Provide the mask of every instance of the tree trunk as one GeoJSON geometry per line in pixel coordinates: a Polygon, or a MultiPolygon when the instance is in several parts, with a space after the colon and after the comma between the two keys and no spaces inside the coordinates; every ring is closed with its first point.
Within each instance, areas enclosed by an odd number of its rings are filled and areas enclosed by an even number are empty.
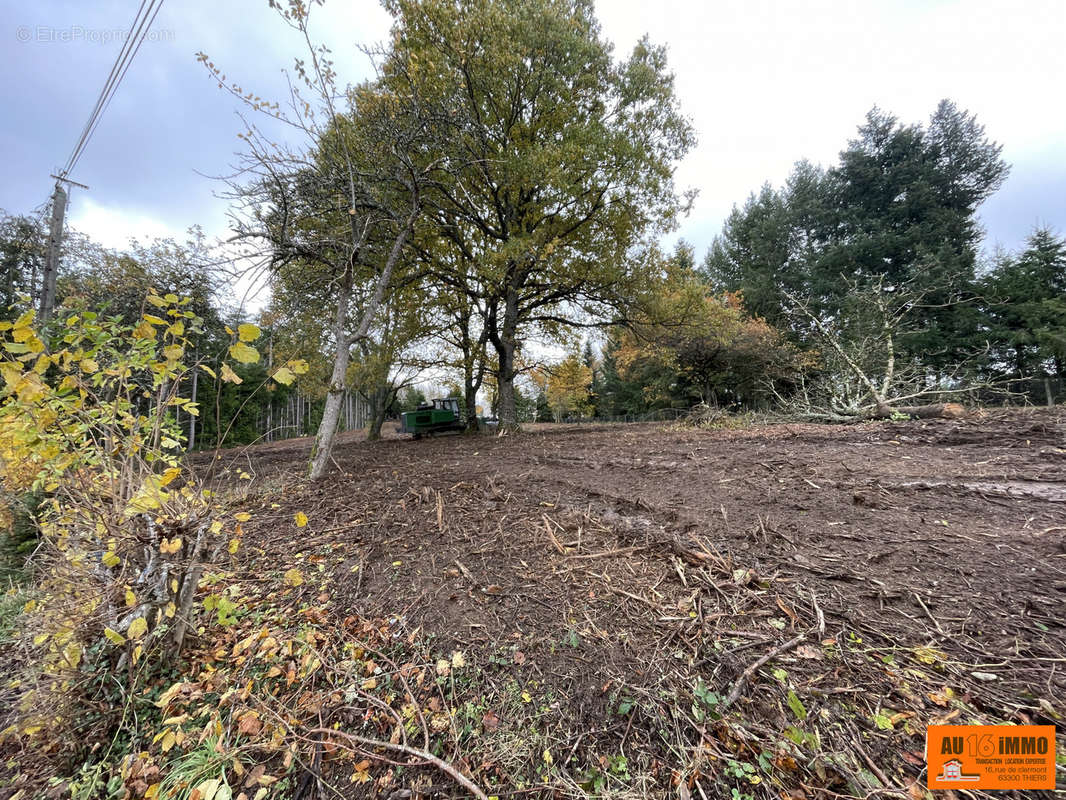
{"type": "Polygon", "coordinates": [[[914,418],[921,419],[940,418],[957,419],[967,416],[966,409],[960,403],[948,402],[946,403],[936,403],[917,406],[884,406],[877,409],[867,416],[871,419],[889,419],[895,414],[902,414],[914,418]]]}
{"type": "Polygon", "coordinates": [[[325,475],[329,463],[338,425],[339,417],[345,394],[345,382],[350,356],[350,343],[347,330],[348,316],[348,308],[352,287],[352,269],[349,265],[340,284],[333,326],[336,348],[328,392],[326,396],[322,420],[318,430],[312,450],[309,475],[312,480],[318,480],[325,475]]]}
{"type": "Polygon", "coordinates": [[[352,290],[355,256],[364,239],[360,240],[346,268],[339,292],[334,323],[334,333],[337,347],[329,389],[326,398],[323,414],[312,450],[309,475],[312,480],[319,480],[325,475],[334,443],[345,392],[344,386],[352,342],[364,339],[368,334],[371,323],[381,304],[406,240],[410,234],[420,209],[416,197],[411,212],[404,226],[397,234],[372,296],[363,311],[358,329],[352,337],[347,334],[348,306],[352,290]]]}
{"type": "Polygon", "coordinates": [[[497,381],[499,426],[501,431],[519,430],[514,382],[515,372],[515,339],[517,331],[518,311],[517,293],[509,287],[506,297],[502,330],[499,335],[493,337],[493,342],[498,354],[498,372],[497,381]]]}
{"type": "Polygon", "coordinates": [[[472,379],[468,379],[465,383],[464,391],[465,395],[466,431],[470,433],[477,433],[479,430],[479,422],[477,413],[476,392],[474,388],[472,379]]]}
{"type": "Polygon", "coordinates": [[[381,429],[383,425],[387,409],[389,390],[389,386],[383,386],[375,389],[370,397],[371,413],[367,437],[368,441],[376,441],[381,439],[381,429]]]}
{"type": "Polygon", "coordinates": [[[466,432],[477,433],[480,429],[477,408],[477,394],[481,387],[483,382],[485,366],[482,361],[475,370],[472,360],[467,360],[464,364],[464,395],[466,415],[466,432]]]}
{"type": "Polygon", "coordinates": [[[513,363],[513,345],[505,346],[499,350],[499,367],[497,400],[498,404],[499,430],[504,431],[512,431],[518,429],[517,411],[514,382],[513,363]]]}

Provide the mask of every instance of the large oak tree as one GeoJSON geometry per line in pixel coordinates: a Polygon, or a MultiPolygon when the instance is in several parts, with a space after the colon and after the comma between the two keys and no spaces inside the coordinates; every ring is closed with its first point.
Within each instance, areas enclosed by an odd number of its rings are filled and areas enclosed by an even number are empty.
{"type": "MultiPolygon", "coordinates": [[[[673,181],[674,166],[693,144],[692,127],[679,110],[663,49],[641,40],[627,59],[618,63],[601,34],[590,0],[387,0],[386,5],[396,19],[382,78],[394,93],[450,109],[450,134],[432,142],[449,173],[426,196],[427,219],[463,256],[447,261],[475,271],[451,282],[456,291],[472,291],[484,313],[487,338],[495,354],[501,426],[517,425],[514,383],[517,356],[528,333],[544,325],[571,325],[623,302],[630,287],[639,283],[642,261],[632,255],[639,244],[671,228],[682,205],[673,181]]],[[[448,283],[447,266],[440,264],[437,277],[448,283]]]]}

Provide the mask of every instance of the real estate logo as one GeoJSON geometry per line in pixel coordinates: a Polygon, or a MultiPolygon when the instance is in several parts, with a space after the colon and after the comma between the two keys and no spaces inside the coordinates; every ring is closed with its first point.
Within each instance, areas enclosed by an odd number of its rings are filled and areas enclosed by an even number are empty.
{"type": "Polygon", "coordinates": [[[969,726],[927,726],[927,747],[928,789],[968,788],[975,789],[1055,789],[1055,726],[969,726]]]}

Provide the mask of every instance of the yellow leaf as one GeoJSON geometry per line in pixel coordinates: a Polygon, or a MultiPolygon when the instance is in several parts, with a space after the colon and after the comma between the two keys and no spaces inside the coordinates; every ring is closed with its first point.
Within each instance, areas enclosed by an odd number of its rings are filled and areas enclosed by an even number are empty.
{"type": "MultiPolygon", "coordinates": [[[[22,373],[19,368],[12,364],[6,363],[0,365],[0,373],[2,373],[5,384],[10,387],[16,386],[22,380],[22,373]]],[[[60,390],[67,388],[61,384],[60,390]]]]}
{"type": "Polygon", "coordinates": [[[291,371],[297,375],[301,375],[306,374],[309,370],[309,365],[307,361],[303,359],[295,359],[287,362],[287,366],[291,371]]]}
{"type": "Polygon", "coordinates": [[[227,550],[230,554],[234,554],[238,551],[240,543],[238,539],[234,538],[229,541],[227,550]]]}
{"type": "Polygon", "coordinates": [[[272,379],[284,385],[290,385],[295,380],[296,376],[288,367],[284,366],[280,368],[273,374],[272,379]]]}
{"type": "Polygon", "coordinates": [[[302,573],[299,569],[292,568],[284,573],[284,580],[285,584],[294,587],[300,586],[304,581],[302,573]]]}
{"type": "Polygon", "coordinates": [[[167,618],[173,618],[176,613],[176,607],[174,602],[169,602],[165,608],[164,613],[167,618]]]}
{"type": "Polygon", "coordinates": [[[303,527],[307,525],[308,521],[308,517],[302,512],[297,512],[294,517],[294,520],[297,527],[303,527]]]}
{"type": "Polygon", "coordinates": [[[222,531],[223,525],[221,521],[217,520],[213,521],[210,527],[210,532],[216,535],[222,531]]]}
{"type": "Polygon", "coordinates": [[[144,314],[142,318],[147,322],[153,325],[161,325],[166,324],[164,320],[156,316],[149,314],[144,314]]]}
{"type": "Polygon", "coordinates": [[[142,321],[137,325],[133,331],[134,338],[143,339],[154,339],[156,335],[156,331],[154,327],[146,321],[142,321]]]}
{"type": "Polygon", "coordinates": [[[146,297],[146,299],[148,302],[157,307],[162,307],[166,305],[165,301],[157,295],[151,294],[146,297]]]}
{"type": "Polygon", "coordinates": [[[142,638],[147,632],[147,620],[143,617],[138,617],[132,621],[127,631],[127,634],[130,639],[136,640],[142,638]]]}
{"type": "Polygon", "coordinates": [[[16,342],[32,342],[37,338],[31,328],[27,328],[23,329],[16,329],[12,331],[11,338],[16,342]]]}
{"type": "Polygon", "coordinates": [[[234,514],[234,518],[239,522],[245,522],[250,521],[251,517],[250,513],[246,512],[239,512],[234,514]]]}
{"type": "Polygon", "coordinates": [[[168,494],[161,488],[163,482],[173,480],[173,475],[169,469],[163,476],[156,475],[148,476],[139,490],[128,502],[125,512],[128,516],[153,510],[159,508],[162,502],[168,498],[168,494]]]}
{"type": "Polygon", "coordinates": [[[532,698],[528,691],[523,691],[521,694],[521,698],[524,703],[530,703],[532,700],[532,698]]]}
{"type": "Polygon", "coordinates": [[[108,551],[102,558],[104,565],[110,568],[114,567],[121,563],[121,559],[113,552],[108,551]]]}
{"type": "Polygon", "coordinates": [[[76,669],[81,660],[82,650],[80,645],[75,642],[71,642],[62,648],[62,661],[68,669],[76,669]]]}
{"type": "Polygon", "coordinates": [[[159,486],[164,487],[168,485],[181,474],[181,469],[178,467],[171,467],[164,471],[159,480],[159,486]]]}
{"type": "Polygon", "coordinates": [[[104,634],[107,639],[116,645],[121,646],[127,641],[122,635],[108,627],[105,627],[104,634]]]}
{"type": "Polygon", "coordinates": [[[229,382],[235,384],[239,384],[243,382],[243,379],[236,374],[228,364],[223,363],[221,367],[221,379],[225,382],[229,382]]]}
{"type": "Polygon", "coordinates": [[[157,707],[164,708],[180,693],[184,686],[184,683],[179,681],[171,686],[166,690],[163,693],[156,702],[157,707]]]}
{"type": "Polygon", "coordinates": [[[138,662],[140,658],[144,648],[140,645],[136,645],[132,653],[132,661],[135,666],[138,662]]]}
{"type": "Polygon", "coordinates": [[[203,781],[194,789],[194,793],[198,794],[200,800],[214,800],[220,784],[220,779],[209,779],[203,781]]]}
{"type": "Polygon", "coordinates": [[[258,362],[259,358],[259,353],[255,348],[248,345],[241,340],[229,347],[229,355],[239,363],[250,364],[258,362]]]}
{"type": "Polygon", "coordinates": [[[160,748],[164,753],[169,751],[175,745],[175,735],[173,730],[167,730],[165,733],[160,744],[160,748]]]}
{"type": "Polygon", "coordinates": [[[99,364],[94,360],[87,358],[81,361],[79,366],[82,371],[88,374],[93,374],[99,371],[99,364]]]}
{"type": "Polygon", "coordinates": [[[147,789],[144,795],[144,800],[153,800],[158,794],[161,784],[159,783],[154,783],[147,789]]]}
{"type": "Polygon", "coordinates": [[[171,539],[164,538],[160,543],[160,551],[165,554],[172,554],[178,552],[182,546],[182,537],[175,537],[171,539]]]}
{"type": "Polygon", "coordinates": [[[930,665],[943,662],[947,659],[946,654],[934,648],[921,646],[914,649],[915,657],[921,662],[930,665]]]}
{"type": "Polygon", "coordinates": [[[250,323],[243,323],[238,326],[238,334],[240,342],[249,342],[254,341],[260,336],[261,332],[259,327],[250,323]]]}
{"type": "Polygon", "coordinates": [[[134,593],[130,588],[126,588],[125,593],[125,603],[127,607],[131,607],[136,605],[137,601],[136,597],[134,593]]]}
{"type": "Polygon", "coordinates": [[[553,764],[553,758],[549,750],[545,749],[543,752],[543,759],[545,763],[549,765],[553,764]]]}
{"type": "Polygon", "coordinates": [[[199,368],[206,373],[212,378],[216,378],[216,373],[209,367],[203,364],[199,364],[199,368]]]}

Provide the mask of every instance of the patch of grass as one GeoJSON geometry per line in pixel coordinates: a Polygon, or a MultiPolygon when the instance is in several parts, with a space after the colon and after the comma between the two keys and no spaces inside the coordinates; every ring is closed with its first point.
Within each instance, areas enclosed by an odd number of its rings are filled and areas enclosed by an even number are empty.
{"type": "Polygon", "coordinates": [[[7,592],[0,596],[0,646],[6,645],[13,639],[17,626],[17,621],[28,599],[27,594],[19,585],[13,584],[7,592]]]}
{"type": "Polygon", "coordinates": [[[226,769],[234,760],[233,753],[217,749],[218,737],[208,737],[196,748],[181,754],[170,762],[160,786],[158,798],[168,800],[187,800],[194,791],[198,791],[198,796],[224,797],[233,797],[234,793],[226,778],[226,769]]]}

